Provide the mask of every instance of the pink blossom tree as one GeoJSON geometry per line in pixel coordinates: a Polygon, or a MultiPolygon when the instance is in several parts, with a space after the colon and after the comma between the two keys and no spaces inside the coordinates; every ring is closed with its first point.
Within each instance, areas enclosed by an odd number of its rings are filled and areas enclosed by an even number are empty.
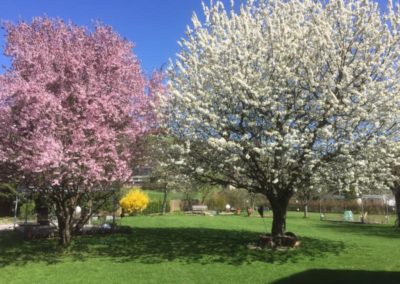
{"type": "Polygon", "coordinates": [[[132,51],[133,44],[117,35],[110,27],[98,24],[91,30],[55,19],[45,18],[34,18],[31,23],[6,24],[7,40],[5,54],[12,58],[12,66],[6,73],[0,76],[0,161],[13,167],[19,182],[43,194],[54,203],[59,226],[60,244],[68,245],[74,230],[79,230],[90,216],[90,211],[84,210],[80,222],[73,221],[74,209],[95,194],[109,194],[111,187],[129,180],[137,153],[135,143],[155,126],[155,101],[154,90],[158,90],[160,82],[156,77],[148,81],[143,74],[138,60],[132,51]]]}

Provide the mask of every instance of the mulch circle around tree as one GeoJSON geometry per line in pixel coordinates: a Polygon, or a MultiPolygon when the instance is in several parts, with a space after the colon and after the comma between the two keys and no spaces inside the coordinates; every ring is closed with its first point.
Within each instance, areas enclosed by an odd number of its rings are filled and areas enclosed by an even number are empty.
{"type": "Polygon", "coordinates": [[[257,250],[257,249],[261,250],[262,249],[278,249],[295,248],[299,247],[301,243],[298,238],[295,234],[291,232],[288,232],[284,234],[286,235],[280,236],[276,236],[274,237],[270,234],[265,234],[260,236],[257,242],[254,243],[249,245],[248,248],[257,250]]]}

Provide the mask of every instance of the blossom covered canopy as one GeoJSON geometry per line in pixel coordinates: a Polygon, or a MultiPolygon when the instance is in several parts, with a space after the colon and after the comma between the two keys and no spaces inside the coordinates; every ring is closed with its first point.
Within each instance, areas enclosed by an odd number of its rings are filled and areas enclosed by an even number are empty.
{"type": "MultiPolygon", "coordinates": [[[[36,186],[74,186],[97,186],[118,181],[126,181],[131,174],[131,163],[134,156],[134,143],[136,139],[151,129],[155,122],[152,90],[142,72],[139,61],[132,52],[132,43],[123,39],[108,26],[97,25],[91,30],[58,20],[46,18],[36,18],[30,23],[6,24],[7,42],[5,53],[12,59],[12,66],[6,74],[0,76],[0,161],[13,165],[28,183],[32,183],[36,186]]],[[[158,84],[152,82],[153,88],[158,84]]]]}
{"type": "Polygon", "coordinates": [[[169,70],[170,82],[170,99],[165,105],[171,133],[188,141],[185,150],[188,154],[184,165],[200,177],[224,184],[229,184],[266,194],[271,202],[280,201],[283,205],[299,188],[321,183],[328,178],[336,179],[339,167],[349,169],[338,186],[345,191],[359,183],[369,184],[367,175],[362,175],[363,181],[358,180],[354,156],[368,146],[399,135],[400,89],[400,17],[399,10],[389,2],[387,12],[382,13],[375,2],[368,0],[332,0],[328,2],[309,0],[248,0],[238,11],[226,9],[221,1],[216,1],[209,7],[204,7],[205,19],[202,23],[195,14],[192,20],[193,25],[181,41],[181,51],[169,70]]]}

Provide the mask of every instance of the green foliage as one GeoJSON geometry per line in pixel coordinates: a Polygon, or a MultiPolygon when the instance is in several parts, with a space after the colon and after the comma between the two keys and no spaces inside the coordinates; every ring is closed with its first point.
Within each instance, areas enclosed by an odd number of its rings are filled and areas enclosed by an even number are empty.
{"type": "Polygon", "coordinates": [[[210,209],[222,211],[225,210],[225,207],[228,202],[227,203],[227,199],[225,195],[220,193],[221,192],[216,192],[209,196],[210,197],[206,199],[206,204],[208,207],[210,209]]]}
{"type": "Polygon", "coordinates": [[[249,199],[249,195],[247,190],[243,189],[232,189],[234,190],[229,190],[227,193],[227,198],[230,205],[237,209],[243,209],[248,206],[249,199]]]}
{"type": "Polygon", "coordinates": [[[10,183],[0,183],[0,200],[4,200],[11,201],[15,200],[16,192],[16,187],[14,184],[10,183]]]}
{"type": "MultiPolygon", "coordinates": [[[[147,214],[156,214],[161,213],[162,209],[162,200],[153,201],[155,200],[149,202],[147,208],[142,211],[142,214],[146,215],[147,214]]],[[[166,212],[169,212],[170,210],[170,204],[168,201],[166,204],[166,212]]]]}
{"type": "Polygon", "coordinates": [[[256,194],[255,196],[255,200],[254,204],[256,207],[263,206],[269,206],[267,207],[271,208],[269,202],[266,197],[265,195],[261,194],[256,194]]]}
{"type": "Polygon", "coordinates": [[[19,213],[18,215],[20,219],[25,219],[26,217],[29,221],[30,220],[34,219],[36,213],[35,210],[35,205],[34,201],[27,201],[20,206],[19,213]]]}
{"type": "Polygon", "coordinates": [[[103,192],[93,193],[93,202],[92,207],[94,208],[98,208],[98,212],[99,211],[113,212],[115,210],[119,207],[118,202],[128,190],[129,189],[115,189],[114,193],[105,193],[103,192]]]}
{"type": "Polygon", "coordinates": [[[11,183],[0,183],[0,216],[11,216],[13,215],[14,207],[14,203],[17,194],[15,185],[11,183]]]}

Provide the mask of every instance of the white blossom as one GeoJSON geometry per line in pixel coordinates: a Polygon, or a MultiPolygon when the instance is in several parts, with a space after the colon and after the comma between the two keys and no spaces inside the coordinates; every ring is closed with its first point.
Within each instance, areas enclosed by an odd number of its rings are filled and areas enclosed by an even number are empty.
{"type": "Polygon", "coordinates": [[[225,10],[221,2],[217,1],[209,7],[204,6],[205,22],[201,24],[196,16],[192,27],[180,42],[182,47],[176,60],[169,70],[171,98],[165,104],[171,134],[191,141],[191,150],[186,161],[215,172],[214,181],[228,183],[266,194],[273,201],[272,197],[280,198],[281,193],[291,196],[295,191],[314,185],[311,189],[317,191],[330,186],[342,190],[354,189],[361,191],[373,178],[368,179],[366,173],[370,164],[356,161],[370,159],[371,155],[361,153],[373,148],[374,144],[385,136],[392,142],[399,130],[399,91],[400,19],[399,12],[389,4],[388,12],[383,15],[372,0],[332,0],[326,3],[312,0],[262,0],[258,1],[247,1],[238,12],[225,10]]]}

